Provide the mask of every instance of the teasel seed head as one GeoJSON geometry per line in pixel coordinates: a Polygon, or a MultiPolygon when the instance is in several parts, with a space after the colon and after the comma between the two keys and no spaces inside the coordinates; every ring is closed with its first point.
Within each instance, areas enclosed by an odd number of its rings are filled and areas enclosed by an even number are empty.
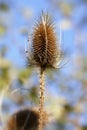
{"type": "MultiPolygon", "coordinates": [[[[6,127],[6,130],[38,130],[39,120],[39,112],[37,110],[31,109],[23,109],[25,110],[20,110],[12,115],[9,119],[6,127]]],[[[44,120],[43,125],[45,125],[47,121],[47,115],[45,111],[44,114],[44,118],[43,116],[44,120]]]]}
{"type": "Polygon", "coordinates": [[[38,66],[43,70],[45,70],[47,68],[57,68],[58,65],[60,61],[61,55],[59,42],[58,44],[57,41],[58,43],[55,31],[55,28],[54,23],[51,17],[47,12],[46,14],[42,12],[41,16],[40,17],[39,21],[36,22],[34,26],[33,34],[30,39],[31,39],[31,51],[28,52],[28,58],[30,65],[34,65],[38,66]]]}

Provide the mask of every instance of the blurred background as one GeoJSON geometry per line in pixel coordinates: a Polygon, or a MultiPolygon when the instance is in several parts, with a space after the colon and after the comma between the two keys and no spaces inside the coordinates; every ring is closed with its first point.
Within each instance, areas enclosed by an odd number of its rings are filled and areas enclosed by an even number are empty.
{"type": "Polygon", "coordinates": [[[38,103],[39,95],[39,76],[37,76],[37,69],[29,67],[27,67],[26,61],[25,46],[28,42],[28,33],[31,34],[32,30],[33,24],[38,18],[42,10],[50,13],[54,20],[56,25],[56,30],[58,39],[59,39],[58,43],[61,42],[61,48],[64,55],[64,59],[60,65],[60,69],[56,70],[47,70],[46,76],[45,93],[45,110],[50,113],[49,119],[50,121],[44,129],[47,130],[87,130],[87,44],[87,4],[87,0],[36,0],[38,1],[32,0],[16,0],[18,1],[12,0],[0,0],[0,127],[1,129],[6,122],[8,117],[17,110],[23,107],[30,107],[28,108],[38,107],[39,101],[38,103]]]}

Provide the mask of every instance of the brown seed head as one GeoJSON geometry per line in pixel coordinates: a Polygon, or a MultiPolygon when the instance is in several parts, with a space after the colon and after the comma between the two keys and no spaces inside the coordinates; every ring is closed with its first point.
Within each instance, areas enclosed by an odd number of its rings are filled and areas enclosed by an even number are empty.
{"type": "MultiPolygon", "coordinates": [[[[39,121],[39,114],[37,110],[27,109],[23,109],[25,110],[21,110],[15,113],[10,117],[8,121],[6,130],[37,130],[38,129],[39,121]]],[[[44,120],[44,124],[45,126],[47,115],[44,111],[44,118],[43,116],[44,120]]]]}
{"type": "Polygon", "coordinates": [[[34,64],[38,66],[43,69],[45,69],[49,67],[56,68],[57,61],[58,63],[60,59],[60,50],[57,45],[57,41],[54,27],[54,24],[51,17],[47,14],[43,14],[42,12],[39,22],[36,23],[34,29],[32,39],[32,46],[31,57],[29,59],[31,64],[34,64]]]}

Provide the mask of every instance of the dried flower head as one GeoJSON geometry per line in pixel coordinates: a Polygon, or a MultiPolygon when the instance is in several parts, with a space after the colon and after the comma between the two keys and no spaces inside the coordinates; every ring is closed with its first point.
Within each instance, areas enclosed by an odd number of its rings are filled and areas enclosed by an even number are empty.
{"type": "MultiPolygon", "coordinates": [[[[27,109],[23,109],[25,110],[20,110],[12,115],[9,119],[6,128],[7,126],[6,130],[37,130],[38,129],[39,121],[39,114],[37,110],[27,109]]],[[[47,117],[47,115],[44,111],[44,123],[43,121],[44,124],[42,125],[45,125],[47,117]]]]}
{"type": "Polygon", "coordinates": [[[40,69],[40,89],[39,106],[39,121],[38,130],[42,130],[43,128],[43,123],[44,107],[44,89],[45,85],[44,72],[46,68],[57,68],[60,62],[61,57],[60,48],[59,42],[57,45],[57,39],[55,31],[54,23],[52,19],[48,14],[49,13],[44,14],[43,11],[40,17],[40,20],[36,22],[34,27],[33,34],[29,39],[29,43],[31,44],[31,48],[29,47],[27,51],[26,50],[27,55],[30,65],[34,65],[39,67],[40,69]]]}
{"type": "Polygon", "coordinates": [[[57,45],[57,40],[55,30],[54,23],[51,17],[47,14],[44,14],[43,11],[40,17],[40,20],[37,22],[35,24],[32,37],[31,38],[31,50],[32,51],[28,52],[28,57],[30,65],[36,65],[40,67],[40,68],[44,70],[45,69],[50,67],[55,68],[57,68],[57,66],[60,60],[60,47],[58,43],[57,45]]]}

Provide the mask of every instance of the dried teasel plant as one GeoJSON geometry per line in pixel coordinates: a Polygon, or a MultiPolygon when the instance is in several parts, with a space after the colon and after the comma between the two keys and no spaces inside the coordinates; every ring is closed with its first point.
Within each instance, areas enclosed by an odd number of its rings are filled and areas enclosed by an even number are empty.
{"type": "MultiPolygon", "coordinates": [[[[21,109],[10,116],[7,123],[6,128],[6,130],[38,130],[39,120],[39,114],[37,110],[35,109],[31,109],[25,108],[27,109],[21,109]]],[[[45,111],[44,114],[44,118],[43,125],[45,125],[47,121],[47,115],[45,111]]]]}
{"type": "Polygon", "coordinates": [[[60,46],[57,40],[56,34],[55,31],[55,25],[51,17],[48,13],[44,13],[42,12],[40,16],[40,19],[35,23],[32,36],[30,37],[29,38],[29,45],[31,45],[26,52],[27,53],[27,57],[29,61],[29,64],[32,66],[36,66],[40,68],[40,93],[39,110],[39,130],[42,130],[43,128],[43,117],[44,105],[43,107],[44,103],[44,85],[45,87],[44,73],[47,68],[58,68],[58,66],[61,60],[61,55],[60,46]]]}

